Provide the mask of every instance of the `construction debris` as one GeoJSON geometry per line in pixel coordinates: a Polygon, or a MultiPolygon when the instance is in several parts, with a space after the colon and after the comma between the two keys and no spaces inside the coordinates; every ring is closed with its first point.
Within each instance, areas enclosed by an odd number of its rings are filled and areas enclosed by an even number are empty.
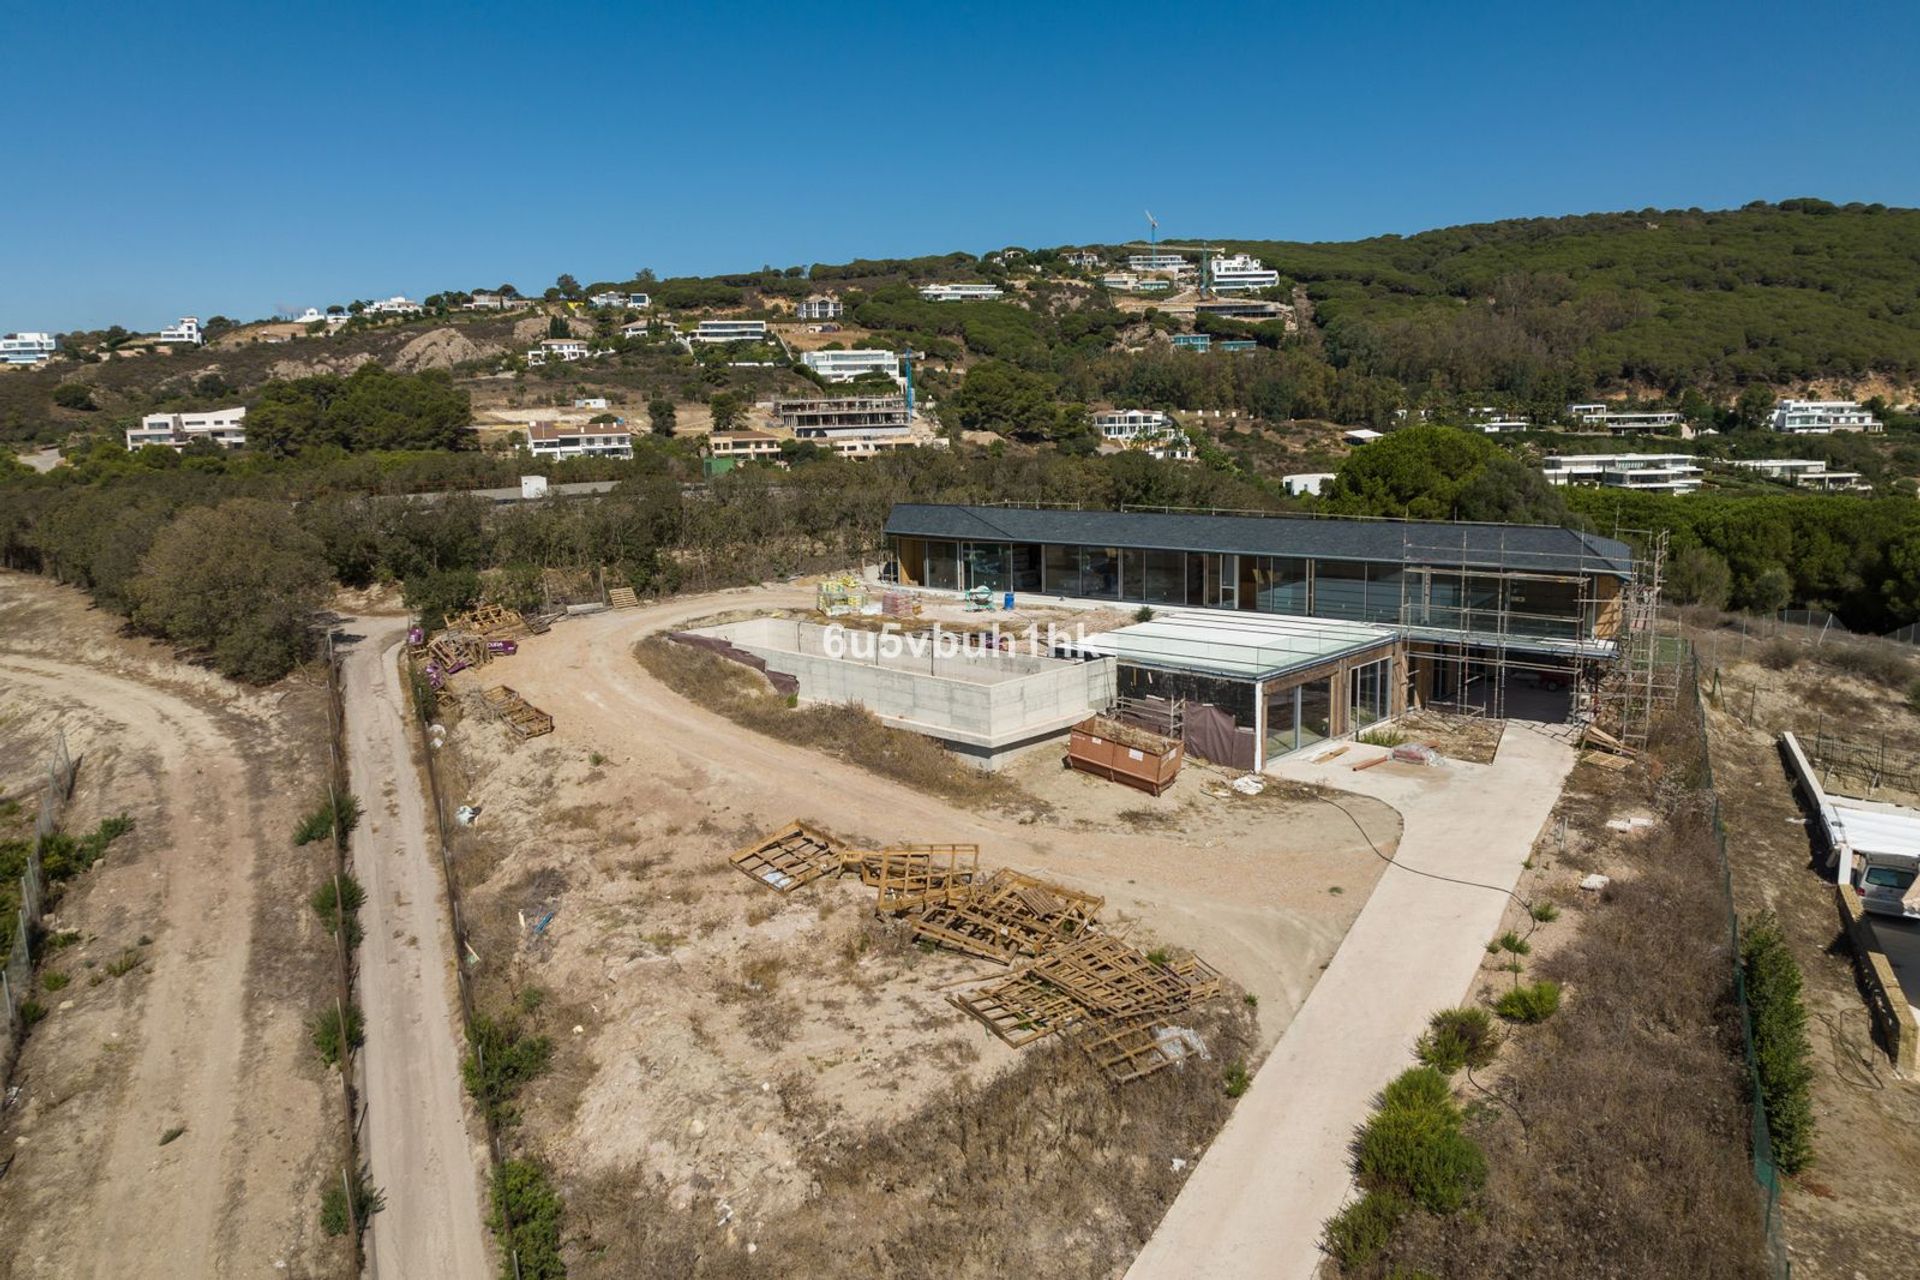
{"type": "Polygon", "coordinates": [[[1390,754],[1392,759],[1398,762],[1416,764],[1426,766],[1438,766],[1441,756],[1433,747],[1419,743],[1406,743],[1393,748],[1390,754]]]}
{"type": "Polygon", "coordinates": [[[484,705],[492,718],[505,722],[514,733],[523,739],[541,736],[553,731],[554,721],[552,716],[535,708],[509,686],[499,685],[486,690],[483,695],[484,705]]]}
{"type": "Polygon", "coordinates": [[[1581,741],[1584,746],[1608,752],[1630,759],[1638,758],[1642,754],[1639,750],[1600,729],[1597,725],[1589,723],[1584,729],[1581,741]]]}
{"type": "Polygon", "coordinates": [[[729,863],[753,879],[784,894],[828,874],[856,876],[876,893],[875,914],[902,918],[914,940],[1010,967],[1010,971],[947,998],[1002,1040],[1017,1047],[1061,1032],[1112,1082],[1123,1083],[1208,1053],[1197,1033],[1168,1019],[1222,993],[1222,975],[1190,952],[1144,952],[1099,925],[1103,898],[1003,867],[982,876],[977,844],[902,845],[876,851],[841,851],[824,835],[797,821],[729,855],[729,863]]]}
{"type": "Polygon", "coordinates": [[[529,626],[522,614],[498,604],[486,603],[477,605],[465,612],[449,616],[446,620],[446,631],[471,634],[485,639],[516,638],[529,634],[529,626]]]}
{"type": "Polygon", "coordinates": [[[635,590],[630,587],[616,587],[610,589],[608,593],[608,604],[610,608],[618,610],[638,607],[639,603],[635,590]]]}

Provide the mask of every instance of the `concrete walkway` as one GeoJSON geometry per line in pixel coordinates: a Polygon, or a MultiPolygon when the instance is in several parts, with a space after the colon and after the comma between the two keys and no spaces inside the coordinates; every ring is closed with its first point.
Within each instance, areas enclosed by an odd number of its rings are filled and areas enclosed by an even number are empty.
{"type": "Polygon", "coordinates": [[[1408,874],[1408,867],[1511,890],[1575,760],[1573,748],[1540,729],[1510,723],[1492,766],[1446,762],[1434,768],[1389,763],[1357,773],[1350,766],[1383,752],[1361,746],[1324,765],[1282,762],[1269,773],[1377,797],[1399,809],[1405,823],[1401,847],[1333,959],[1128,1274],[1129,1280],[1310,1280],[1321,1258],[1318,1247],[1324,1223],[1350,1195],[1349,1143],[1383,1084],[1412,1063],[1411,1047],[1433,1012],[1465,998],[1509,899],[1503,893],[1408,874]]]}

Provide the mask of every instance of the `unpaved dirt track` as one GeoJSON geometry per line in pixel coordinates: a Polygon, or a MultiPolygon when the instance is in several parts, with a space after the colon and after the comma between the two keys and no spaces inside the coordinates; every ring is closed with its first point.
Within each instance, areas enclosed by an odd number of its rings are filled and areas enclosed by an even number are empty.
{"type": "Polygon", "coordinates": [[[491,1273],[480,1209],[480,1149],[469,1132],[460,1076],[461,1052],[451,934],[438,855],[430,838],[431,808],[414,762],[410,724],[397,661],[405,619],[376,617],[350,620],[343,631],[363,637],[347,645],[342,669],[350,784],[365,812],[353,842],[354,869],[366,893],[358,974],[367,1041],[360,1060],[367,1120],[362,1133],[374,1183],[385,1195],[385,1209],[373,1217],[368,1240],[369,1274],[388,1280],[479,1280],[491,1273]]]}
{"type": "Polygon", "coordinates": [[[82,790],[98,810],[131,812],[137,826],[58,903],[60,925],[80,929],[84,941],[50,960],[75,980],[28,1042],[15,1080],[24,1084],[22,1106],[8,1117],[8,1152],[17,1159],[1,1194],[7,1201],[0,1274],[31,1277],[313,1275],[334,1248],[316,1241],[317,1190],[338,1124],[306,1041],[301,900],[288,904],[275,878],[290,867],[288,805],[263,754],[288,726],[273,716],[273,699],[242,692],[222,706],[199,671],[158,660],[118,660],[109,622],[85,616],[56,586],[9,577],[0,586],[0,702],[72,725],[91,750],[82,757],[82,790]],[[115,979],[102,969],[124,947],[144,963],[115,979]],[[47,607],[32,629],[16,626],[22,602],[47,607]],[[78,626],[57,634],[48,618],[78,626]]]}
{"type": "Polygon", "coordinates": [[[1354,774],[1347,758],[1323,764],[1283,762],[1273,773],[1373,795],[1397,807],[1407,822],[1395,867],[1386,872],[1314,989],[1130,1271],[1128,1280],[1310,1280],[1319,1265],[1322,1223],[1339,1208],[1350,1187],[1349,1145],[1377,1090],[1412,1063],[1411,1049],[1431,1014],[1465,998],[1537,836],[1547,820],[1576,754],[1566,743],[1527,727],[1510,725],[1492,766],[1448,762],[1436,769],[1391,764],[1354,774]],[[1462,885],[1408,873],[1408,867],[1475,883],[1462,885]]]}

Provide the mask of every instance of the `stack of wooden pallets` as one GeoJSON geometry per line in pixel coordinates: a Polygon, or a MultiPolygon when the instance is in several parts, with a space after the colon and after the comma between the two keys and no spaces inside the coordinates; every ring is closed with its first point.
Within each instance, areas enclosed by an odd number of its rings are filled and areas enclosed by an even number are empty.
{"type": "Polygon", "coordinates": [[[526,636],[529,632],[527,621],[517,612],[498,604],[483,602],[463,613],[449,616],[446,621],[447,631],[467,633],[486,639],[515,638],[526,636]]]}
{"type": "Polygon", "coordinates": [[[483,695],[484,704],[493,717],[504,722],[518,736],[524,739],[540,736],[552,732],[554,725],[553,717],[534,707],[512,688],[501,685],[486,690],[483,695]]]}

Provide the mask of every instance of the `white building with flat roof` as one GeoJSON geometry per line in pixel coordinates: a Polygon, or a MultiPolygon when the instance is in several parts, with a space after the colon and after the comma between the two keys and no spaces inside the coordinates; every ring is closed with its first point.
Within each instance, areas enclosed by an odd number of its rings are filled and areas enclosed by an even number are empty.
{"type": "Polygon", "coordinates": [[[1754,472],[1766,478],[1780,481],[1800,487],[1826,491],[1865,491],[1870,489],[1859,472],[1828,470],[1826,463],[1811,459],[1778,458],[1755,460],[1737,460],[1731,464],[1736,468],[1754,472]]]}
{"type": "Polygon", "coordinates": [[[1836,432],[1880,433],[1884,426],[1857,402],[1842,400],[1817,401],[1813,400],[1785,399],[1776,403],[1772,423],[1773,431],[1789,434],[1830,434],[1836,432]]]}
{"type": "Polygon", "coordinates": [[[1586,485],[1678,494],[1694,492],[1700,488],[1703,471],[1691,454],[1628,454],[1551,455],[1542,460],[1541,471],[1549,483],[1556,486],[1586,485]]]}
{"type": "Polygon", "coordinates": [[[242,447],[246,442],[244,423],[247,411],[244,406],[210,411],[174,413],[157,413],[144,415],[139,426],[126,428],[126,448],[131,451],[150,444],[181,450],[197,439],[207,439],[224,448],[232,449],[242,447]]]}
{"type": "Polygon", "coordinates": [[[950,284],[931,284],[920,287],[919,293],[923,300],[937,302],[954,302],[995,300],[1005,296],[998,286],[986,283],[954,283],[950,284]]]}
{"type": "Polygon", "coordinates": [[[0,364],[13,365],[34,365],[50,360],[57,351],[57,343],[52,334],[43,332],[23,332],[0,335],[0,364]]]}
{"type": "Polygon", "coordinates": [[[1214,292],[1250,291],[1277,287],[1280,281],[1277,270],[1266,268],[1261,260],[1243,253],[1229,256],[1215,256],[1209,262],[1208,283],[1214,292]]]}
{"type": "Polygon", "coordinates": [[[1611,405],[1604,403],[1568,404],[1567,415],[1577,426],[1596,428],[1612,434],[1628,434],[1636,432],[1667,432],[1673,428],[1684,426],[1683,415],[1676,411],[1616,411],[1611,405]]]}
{"type": "Polygon", "coordinates": [[[1336,477],[1336,473],[1291,473],[1281,477],[1283,491],[1290,496],[1320,496],[1327,485],[1331,484],[1336,477]]]}
{"type": "Polygon", "coordinates": [[[797,319],[813,321],[828,321],[843,318],[844,306],[838,298],[828,294],[818,294],[809,297],[797,305],[796,312],[797,319]]]}
{"type": "Polygon", "coordinates": [[[880,373],[898,379],[900,363],[897,353],[879,349],[828,350],[804,352],[801,357],[804,365],[829,382],[845,382],[869,373],[880,373]]]}
{"type": "Polygon", "coordinates": [[[535,422],[525,430],[529,450],[536,458],[556,460],[584,457],[603,457],[630,460],[633,455],[631,433],[626,427],[612,424],[565,424],[549,422],[535,422]]]}
{"type": "Polygon", "coordinates": [[[174,325],[162,329],[157,336],[157,341],[164,343],[199,345],[205,341],[198,318],[190,317],[183,317],[174,325]]]}
{"type": "Polygon", "coordinates": [[[587,341],[577,337],[551,337],[542,340],[537,346],[529,350],[526,357],[529,364],[537,365],[546,363],[549,359],[567,362],[584,360],[590,353],[587,341]]]}
{"type": "Polygon", "coordinates": [[[418,315],[424,311],[422,304],[409,300],[402,295],[395,295],[388,298],[366,303],[361,314],[376,315],[418,315]]]}
{"type": "Polygon", "coordinates": [[[1136,409],[1102,411],[1094,416],[1094,424],[1104,443],[1126,449],[1138,450],[1164,460],[1191,461],[1196,455],[1192,440],[1165,412],[1136,409]]]}
{"type": "Polygon", "coordinates": [[[1153,251],[1154,252],[1130,254],[1126,261],[1127,268],[1136,273],[1159,272],[1179,275],[1193,271],[1193,267],[1182,254],[1153,251]]]}
{"type": "Polygon", "coordinates": [[[720,319],[707,319],[699,322],[695,330],[687,336],[692,343],[766,342],[769,336],[767,322],[760,320],[720,319]]]}

